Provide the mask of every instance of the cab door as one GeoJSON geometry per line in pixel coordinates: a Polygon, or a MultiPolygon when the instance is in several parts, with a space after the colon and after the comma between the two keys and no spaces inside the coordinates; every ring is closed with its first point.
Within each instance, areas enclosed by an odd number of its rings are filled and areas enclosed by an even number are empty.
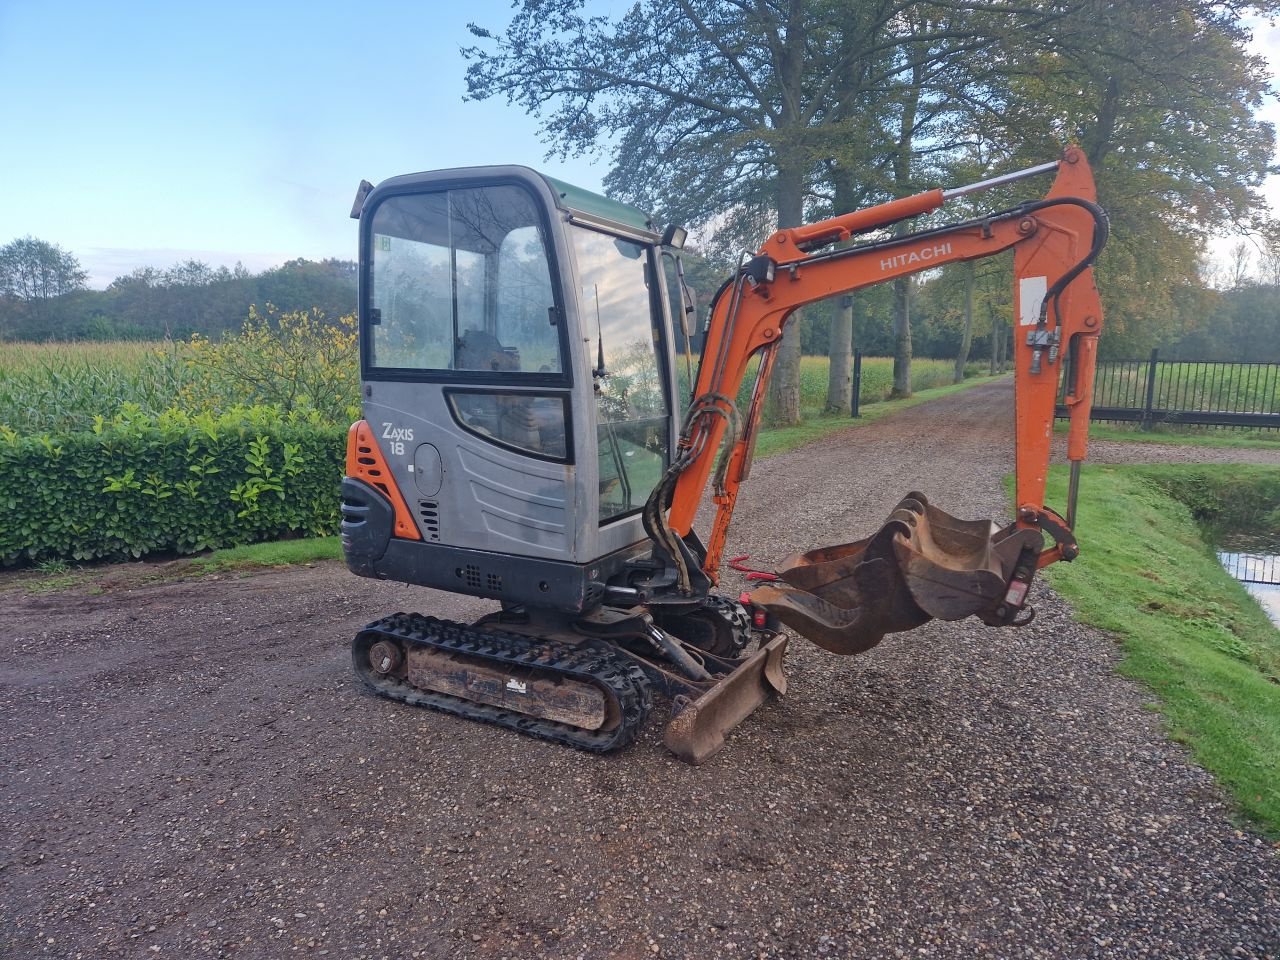
{"type": "Polygon", "coordinates": [[[594,522],[598,555],[608,554],[645,538],[639,513],[670,463],[673,429],[668,348],[662,298],[653,244],[574,224],[569,231],[577,273],[578,309],[592,382],[591,426],[595,443],[596,495],[594,522]]]}

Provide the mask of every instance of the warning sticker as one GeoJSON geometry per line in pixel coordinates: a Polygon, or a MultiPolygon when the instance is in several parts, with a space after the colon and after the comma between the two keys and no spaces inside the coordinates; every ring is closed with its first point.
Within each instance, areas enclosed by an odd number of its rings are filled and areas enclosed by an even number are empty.
{"type": "Polygon", "coordinates": [[[1040,312],[1047,290],[1047,278],[1043,276],[1022,278],[1019,283],[1019,322],[1020,326],[1036,325],[1039,320],[1040,312]]]}

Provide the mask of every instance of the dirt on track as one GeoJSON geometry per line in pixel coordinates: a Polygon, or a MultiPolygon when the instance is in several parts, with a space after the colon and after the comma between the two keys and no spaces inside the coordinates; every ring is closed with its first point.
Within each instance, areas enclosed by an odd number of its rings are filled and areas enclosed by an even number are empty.
{"type": "MultiPolygon", "coordinates": [[[[398,609],[472,620],[492,605],[428,590],[357,579],[336,563],[254,575],[31,597],[12,589],[0,593],[0,922],[0,957],[611,957],[1269,957],[1280,951],[1280,857],[1270,844],[1233,824],[1223,794],[1164,737],[1143,689],[1114,675],[1114,641],[1071,620],[1062,602],[1041,587],[1036,622],[1021,631],[934,622],[858,658],[840,659],[797,641],[789,661],[792,693],[749,718],[707,766],[685,767],[660,746],[660,710],[639,744],[614,756],[592,756],[374,697],[352,676],[348,640],[366,622],[398,609]]],[[[795,550],[867,534],[906,491],[918,488],[957,515],[998,516],[1006,510],[999,480],[1012,469],[1011,395],[1008,383],[970,389],[758,464],[742,498],[730,548],[766,566],[795,550]]],[[[1125,445],[1108,444],[1103,459],[1123,459],[1125,445]]]]}

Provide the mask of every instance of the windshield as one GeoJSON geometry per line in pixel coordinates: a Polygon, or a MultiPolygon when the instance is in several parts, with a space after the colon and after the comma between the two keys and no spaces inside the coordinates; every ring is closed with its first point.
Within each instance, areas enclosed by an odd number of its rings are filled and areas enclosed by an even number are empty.
{"type": "Polygon", "coordinates": [[[515,185],[494,185],[480,188],[393,196],[381,202],[373,216],[371,243],[369,366],[432,371],[466,371],[560,373],[564,371],[550,267],[538,208],[532,195],[515,185]]]}

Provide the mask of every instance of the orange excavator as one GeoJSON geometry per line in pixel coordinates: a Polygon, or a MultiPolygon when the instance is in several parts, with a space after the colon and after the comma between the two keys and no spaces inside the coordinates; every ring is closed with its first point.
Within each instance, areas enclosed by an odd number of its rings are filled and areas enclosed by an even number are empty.
{"type": "Polygon", "coordinates": [[[680,386],[678,356],[688,357],[693,298],[684,284],[679,227],[659,233],[643,212],[516,165],[444,170],[361,184],[352,213],[360,222],[360,321],[363,418],[351,427],[341,505],[343,553],[352,572],[498,601],[499,608],[470,624],[401,612],[369,624],[352,642],[355,672],[378,694],[592,751],[615,750],[635,740],[659,692],[672,704],[663,739],[677,757],[698,764],[719,750],[729,729],[787,686],[782,663],[791,631],[838,655],[864,653],[889,633],[971,616],[1001,627],[1026,623],[1028,591],[1037,569],[1079,553],[1072,529],[1080,464],[1085,456],[1096,347],[1104,319],[1090,268],[1106,241],[1107,223],[1083,152],[1069,146],[1059,160],[956,189],[937,189],[772,235],[722,287],[712,302],[692,390],[680,386]],[[957,519],[911,491],[871,537],[797,554],[748,592],[733,597],[715,592],[739,486],[747,477],[775,352],[797,307],[918,272],[1011,250],[1014,256],[1016,500],[1012,523],[957,519]],[[952,198],[1052,172],[1056,178],[1045,197],[950,225],[888,235],[885,228],[942,207],[952,198]],[[1071,479],[1065,518],[1044,504],[1054,407],[1061,391],[1070,414],[1071,479]],[[710,483],[715,518],[705,542],[694,529],[695,515],[710,483]],[[753,364],[756,380],[743,410],[736,397],[753,364]]]}

